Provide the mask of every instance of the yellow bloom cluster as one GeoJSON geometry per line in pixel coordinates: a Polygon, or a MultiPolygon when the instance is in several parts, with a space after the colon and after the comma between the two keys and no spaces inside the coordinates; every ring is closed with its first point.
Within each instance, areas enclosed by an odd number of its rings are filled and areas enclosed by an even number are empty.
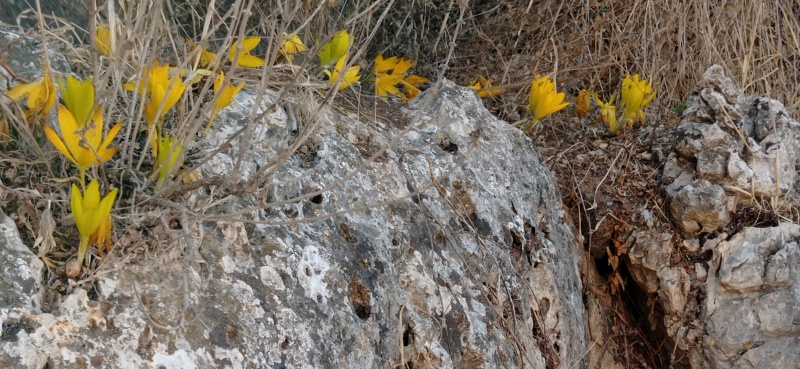
{"type": "MultiPolygon", "coordinates": [[[[613,95],[608,102],[604,102],[597,93],[593,94],[595,102],[601,109],[600,118],[609,128],[610,133],[614,135],[618,134],[622,124],[630,128],[636,123],[641,124],[645,123],[645,119],[644,107],[650,103],[656,95],[648,81],[635,74],[633,77],[626,75],[622,82],[621,93],[621,102],[625,106],[621,117],[617,116],[618,107],[614,105],[617,94],[613,95]]],[[[588,97],[589,92],[581,89],[577,101],[576,114],[581,117],[589,112],[590,106],[588,97]]]]}
{"type": "MultiPolygon", "coordinates": [[[[61,135],[53,128],[44,124],[44,132],[47,138],[57,150],[80,169],[80,186],[86,190],[82,192],[74,183],[70,199],[72,214],[80,235],[80,241],[77,258],[78,265],[82,265],[88,246],[92,243],[98,244],[98,253],[102,256],[103,250],[111,249],[111,219],[110,212],[115,200],[117,189],[112,190],[101,201],[98,181],[94,179],[86,188],[85,183],[85,170],[101,165],[112,157],[116,152],[116,148],[109,147],[121,128],[121,124],[117,123],[103,138],[104,128],[103,111],[102,106],[95,107],[95,88],[90,80],[80,81],[69,75],[65,80],[58,80],[65,105],[58,105],[58,125],[61,135]]],[[[56,90],[46,69],[42,81],[18,86],[9,91],[7,95],[16,101],[23,96],[28,96],[28,108],[36,114],[46,114],[56,102],[56,90]]]]}

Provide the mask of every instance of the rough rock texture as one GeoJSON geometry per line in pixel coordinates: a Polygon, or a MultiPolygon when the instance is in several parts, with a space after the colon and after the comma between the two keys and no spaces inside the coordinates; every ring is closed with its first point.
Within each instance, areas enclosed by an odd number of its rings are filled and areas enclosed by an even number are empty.
{"type": "MultiPolygon", "coordinates": [[[[188,207],[203,208],[207,214],[233,213],[228,222],[181,222],[182,229],[175,231],[174,251],[149,262],[116,266],[100,278],[97,301],[90,299],[82,288],[64,298],[52,312],[44,313],[29,301],[37,296],[26,289],[0,306],[4,326],[0,354],[4,367],[43,368],[113,367],[118,368],[376,368],[408,364],[441,368],[587,368],[587,324],[577,263],[581,251],[564,214],[554,181],[529,140],[518,131],[490,115],[471,91],[444,81],[416,100],[405,113],[409,130],[390,128],[379,122],[362,122],[326,109],[314,135],[270,177],[271,185],[209,204],[208,193],[196,192],[187,201],[188,207]],[[291,199],[332,187],[323,193],[262,209],[264,203],[291,199]],[[357,169],[370,156],[378,157],[367,168],[357,169]],[[304,222],[298,220],[321,216],[323,220],[304,222]],[[15,333],[5,339],[7,323],[15,333]]],[[[244,136],[252,145],[236,173],[237,179],[248,179],[294,140],[286,111],[277,107],[244,136]]],[[[221,138],[243,126],[255,105],[253,93],[244,95],[223,113],[201,150],[213,148],[221,138]]],[[[204,177],[232,173],[241,140],[203,166],[204,177]]],[[[35,270],[37,261],[32,254],[17,258],[19,270],[35,270]]],[[[23,248],[16,238],[2,245],[4,249],[23,248]]],[[[19,271],[7,278],[21,279],[19,271]]],[[[267,100],[258,109],[270,109],[267,100]]],[[[187,214],[187,220],[203,216],[187,214]]]]}
{"type": "MultiPolygon", "coordinates": [[[[800,368],[800,348],[796,344],[800,334],[800,288],[798,246],[800,225],[761,221],[761,228],[754,226],[758,215],[748,219],[742,209],[752,205],[751,198],[768,198],[780,195],[789,201],[796,196],[797,141],[800,136],[800,125],[789,117],[781,103],[766,98],[743,95],[731,80],[724,76],[721,66],[713,66],[705,73],[698,92],[691,97],[682,121],[676,129],[676,140],[664,166],[662,182],[672,223],[678,230],[677,234],[662,225],[650,224],[645,228],[635,229],[627,239],[629,246],[627,264],[634,281],[649,296],[656,296],[663,314],[663,326],[678,353],[675,357],[688,356],[687,365],[693,368],[800,368]],[[736,211],[740,224],[730,224],[736,211]]],[[[641,218],[653,218],[643,212],[641,218]]]]}
{"type": "MultiPolygon", "coordinates": [[[[16,76],[22,79],[26,82],[30,82],[40,78],[43,72],[43,68],[44,54],[40,38],[31,36],[22,35],[17,31],[13,29],[5,27],[0,27],[0,58],[4,63],[4,68],[0,68],[0,82],[5,93],[5,86],[12,83],[7,82],[8,77],[5,68],[11,69],[16,76]]],[[[48,52],[51,62],[51,68],[57,73],[70,73],[70,68],[65,57],[55,49],[49,47],[48,52]]]]}
{"type": "MultiPolygon", "coordinates": [[[[4,0],[0,9],[0,22],[6,23],[10,25],[20,25],[26,29],[30,29],[38,24],[38,19],[35,12],[36,6],[36,1],[18,0],[4,0]]],[[[85,29],[88,22],[86,9],[83,4],[70,1],[58,0],[40,0],[42,12],[48,17],[57,17],[62,18],[78,26],[75,30],[85,29]]]]}
{"type": "Polygon", "coordinates": [[[768,98],[744,95],[732,81],[724,75],[722,67],[713,65],[705,73],[699,85],[699,91],[690,97],[682,121],[677,129],[677,141],[672,152],[666,160],[662,182],[671,202],[670,213],[673,222],[684,234],[711,233],[725,226],[730,219],[729,212],[734,210],[737,198],[757,198],[796,195],[796,169],[800,159],[797,153],[800,142],[800,123],[790,118],[782,103],[768,98]]]}

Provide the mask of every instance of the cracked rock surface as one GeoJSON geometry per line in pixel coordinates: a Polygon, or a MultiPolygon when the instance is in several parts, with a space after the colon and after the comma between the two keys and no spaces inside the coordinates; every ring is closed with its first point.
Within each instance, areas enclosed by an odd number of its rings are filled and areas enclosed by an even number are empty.
{"type": "MultiPolygon", "coordinates": [[[[588,333],[578,266],[581,250],[564,213],[554,181],[529,140],[516,129],[493,117],[470,90],[445,81],[422,95],[403,112],[409,128],[392,128],[382,122],[362,121],[323,109],[320,125],[303,147],[270,176],[268,185],[251,192],[229,196],[206,207],[211,214],[242,212],[225,222],[186,222],[174,236],[174,250],[154,260],[116,265],[99,279],[96,297],[78,288],[46,312],[38,307],[41,264],[9,227],[2,244],[4,282],[18,284],[7,289],[0,306],[4,337],[0,343],[0,367],[108,368],[371,368],[426,364],[441,368],[587,368],[588,333]],[[377,157],[369,166],[358,169],[369,157],[377,157]],[[263,207],[298,197],[299,201],[263,207]]],[[[244,162],[233,172],[241,141],[220,152],[202,168],[204,176],[227,174],[248,180],[294,140],[286,110],[278,106],[256,123],[257,130],[246,135],[250,146],[244,162]]],[[[243,125],[257,102],[253,91],[243,94],[225,111],[200,150],[209,150],[243,125]]],[[[188,207],[211,203],[207,193],[200,191],[186,199],[188,207]]],[[[270,93],[259,109],[270,109],[270,93]]]]}
{"type": "Polygon", "coordinates": [[[781,103],[764,97],[744,95],[719,66],[713,66],[705,72],[698,91],[691,96],[682,120],[675,130],[674,145],[665,162],[661,181],[675,235],[662,226],[635,229],[627,239],[631,246],[626,260],[634,281],[648,296],[657,296],[656,302],[663,311],[662,323],[672,344],[688,358],[687,368],[792,368],[800,366],[800,348],[796,344],[800,334],[800,289],[798,247],[800,225],[771,221],[767,210],[750,211],[754,199],[768,199],[778,196],[790,206],[796,206],[799,123],[791,119],[781,103]]]}

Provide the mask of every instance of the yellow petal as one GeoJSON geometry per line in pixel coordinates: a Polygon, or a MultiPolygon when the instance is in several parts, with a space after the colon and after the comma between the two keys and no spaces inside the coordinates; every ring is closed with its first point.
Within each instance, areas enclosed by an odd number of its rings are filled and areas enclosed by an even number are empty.
{"type": "Polygon", "coordinates": [[[60,152],[69,160],[74,163],[77,164],[76,160],[71,154],[54,129],[46,125],[44,127],[44,132],[46,136],[53,146],[60,152]]]}
{"type": "Polygon", "coordinates": [[[241,55],[238,61],[238,65],[244,67],[251,68],[255,68],[262,67],[265,63],[263,59],[255,56],[249,55],[241,55]]]}
{"type": "Polygon", "coordinates": [[[100,25],[97,30],[95,41],[95,45],[99,53],[107,57],[111,55],[110,40],[111,36],[110,29],[104,25],[100,25]]]}
{"type": "Polygon", "coordinates": [[[342,30],[333,36],[331,40],[322,47],[318,53],[318,54],[323,69],[335,64],[341,58],[345,56],[351,44],[351,40],[349,35],[346,30],[342,30]]]}
{"type": "Polygon", "coordinates": [[[34,82],[32,83],[20,84],[16,86],[9,90],[5,95],[14,101],[18,101],[27,96],[30,96],[33,90],[41,88],[41,82],[34,82]]]}

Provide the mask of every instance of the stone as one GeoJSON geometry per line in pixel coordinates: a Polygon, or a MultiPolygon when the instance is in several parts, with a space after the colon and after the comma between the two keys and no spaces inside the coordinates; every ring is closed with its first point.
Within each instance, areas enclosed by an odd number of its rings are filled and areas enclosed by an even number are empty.
{"type": "MultiPolygon", "coordinates": [[[[472,91],[444,80],[421,95],[402,112],[407,129],[376,122],[362,122],[324,107],[314,134],[270,176],[260,177],[264,163],[274,159],[295,140],[285,107],[277,106],[254,129],[200,167],[204,179],[227,175],[243,186],[261,177],[269,181],[250,192],[226,196],[204,211],[227,219],[220,222],[181,222],[183,230],[174,235],[177,251],[155,260],[109,266],[114,271],[103,275],[95,302],[80,288],[64,298],[54,314],[28,309],[20,318],[41,323],[19,333],[17,342],[4,342],[0,356],[15,367],[40,369],[46,360],[53,368],[76,368],[90,365],[120,368],[295,367],[300,368],[409,366],[527,368],[563,367],[588,368],[588,326],[578,265],[583,257],[553,179],[528,138],[508,124],[492,117],[472,91]],[[323,188],[321,195],[306,196],[323,188]],[[238,154],[248,144],[247,155],[238,154]]],[[[212,133],[197,148],[207,153],[248,123],[248,108],[268,109],[276,95],[269,90],[260,103],[251,90],[219,114],[212,133]]],[[[187,197],[187,207],[209,203],[211,191],[199,189],[187,197]]]]}
{"type": "MultiPolygon", "coordinates": [[[[43,50],[40,38],[29,35],[22,35],[16,30],[6,27],[0,26],[0,48],[5,56],[4,61],[4,67],[11,69],[15,75],[27,82],[31,82],[41,78],[43,71],[44,50],[43,50]]],[[[48,49],[48,55],[50,59],[50,66],[55,73],[65,74],[70,72],[70,67],[64,55],[51,46],[48,49]]],[[[0,68],[0,83],[5,89],[9,77],[4,68],[0,68]]]]}
{"type": "Polygon", "coordinates": [[[728,198],[723,188],[706,180],[697,180],[681,189],[671,201],[669,208],[671,217],[676,226],[685,234],[704,233],[710,233],[727,225],[730,220],[730,214],[728,208],[728,198]]]}
{"type": "Polygon", "coordinates": [[[744,363],[760,368],[779,368],[796,367],[800,360],[800,347],[785,344],[797,340],[798,330],[795,323],[800,317],[800,280],[796,271],[800,258],[797,240],[800,239],[800,225],[784,223],[777,227],[763,228],[746,228],[729,240],[721,242],[716,248],[713,261],[709,265],[710,270],[707,280],[707,307],[704,318],[707,334],[705,345],[692,349],[692,356],[695,367],[730,368],[746,367],[744,363]]]}

